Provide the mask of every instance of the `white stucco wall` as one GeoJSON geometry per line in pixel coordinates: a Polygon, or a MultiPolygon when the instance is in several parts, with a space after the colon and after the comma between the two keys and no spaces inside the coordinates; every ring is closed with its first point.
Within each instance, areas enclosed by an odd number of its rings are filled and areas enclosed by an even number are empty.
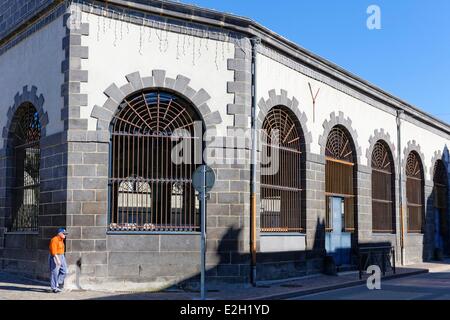
{"type": "MultiPolygon", "coordinates": [[[[341,111],[352,120],[352,126],[358,134],[358,144],[361,148],[362,157],[357,161],[364,165],[368,164],[366,153],[369,147],[369,140],[375,130],[383,128],[390,135],[392,143],[397,147],[397,137],[396,116],[374,107],[328,85],[308,77],[262,54],[258,54],[257,61],[257,89],[258,101],[262,98],[266,100],[270,97],[268,92],[274,88],[279,95],[281,89],[287,90],[289,98],[295,97],[299,102],[300,111],[306,113],[308,119],[307,128],[312,133],[313,141],[310,152],[320,154],[319,138],[324,132],[323,124],[325,120],[329,120],[332,112],[337,114],[341,111]],[[317,98],[316,105],[315,122],[313,122],[313,105],[308,83],[312,84],[314,95],[320,87],[320,92],[317,98]]],[[[448,140],[430,131],[424,129],[404,120],[402,130],[402,155],[408,141],[416,140],[425,156],[425,160],[427,171],[426,179],[430,179],[429,170],[434,152],[442,149],[449,144],[448,140]]]]}
{"type": "Polygon", "coordinates": [[[142,77],[151,76],[151,71],[155,69],[167,70],[167,77],[174,78],[178,75],[182,75],[191,79],[190,86],[197,91],[202,88],[208,92],[212,99],[208,103],[212,112],[219,110],[222,116],[223,123],[217,126],[219,135],[225,135],[227,126],[233,125],[233,117],[226,114],[227,104],[233,103],[233,94],[227,94],[227,82],[234,80],[234,71],[227,71],[227,59],[234,57],[234,44],[204,39],[180,34],[147,27],[143,27],[123,22],[117,24],[109,19],[83,13],[83,22],[89,19],[90,27],[90,35],[82,38],[82,46],[89,46],[89,60],[83,60],[83,69],[89,70],[89,82],[82,85],[82,92],[88,94],[88,107],[82,108],[81,117],[89,120],[89,129],[93,131],[96,127],[96,119],[90,117],[91,112],[94,105],[103,105],[107,98],[103,93],[106,88],[114,82],[120,87],[126,83],[125,76],[138,70],[142,77]],[[165,42],[158,39],[167,39],[167,50],[165,50],[165,42]],[[142,50],[140,45],[141,41],[142,32],[142,50]]]}
{"type": "MultiPolygon", "coordinates": [[[[33,86],[37,86],[37,95],[43,94],[45,100],[44,109],[48,114],[49,122],[46,128],[47,136],[62,131],[64,127],[61,118],[61,110],[63,106],[63,99],[61,96],[61,86],[64,81],[64,77],[61,71],[61,63],[64,59],[64,52],[62,48],[62,40],[65,35],[65,29],[63,26],[63,18],[61,16],[39,31],[34,33],[0,56],[0,129],[6,125],[8,108],[14,104],[14,98],[17,92],[22,93],[24,86],[28,85],[28,91],[33,86]]],[[[0,138],[0,148],[3,148],[3,140],[0,138]]]]}

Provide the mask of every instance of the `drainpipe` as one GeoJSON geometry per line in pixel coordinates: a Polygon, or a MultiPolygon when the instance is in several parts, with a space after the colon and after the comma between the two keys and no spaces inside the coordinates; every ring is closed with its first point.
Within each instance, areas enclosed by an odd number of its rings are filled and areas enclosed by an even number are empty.
{"type": "Polygon", "coordinates": [[[256,98],[256,71],[257,47],[261,41],[259,38],[251,38],[252,50],[252,56],[251,71],[252,75],[251,86],[251,121],[252,139],[251,164],[250,199],[250,242],[251,264],[251,274],[250,276],[252,285],[256,287],[256,214],[256,172],[257,150],[256,109],[257,105],[256,98]]]}
{"type": "Polygon", "coordinates": [[[400,233],[401,231],[400,237],[401,257],[401,261],[402,265],[405,265],[405,258],[404,235],[404,210],[403,195],[402,172],[402,166],[401,143],[401,117],[404,113],[404,110],[397,110],[397,143],[398,147],[397,150],[398,156],[398,160],[399,192],[399,199],[400,221],[400,233]]]}

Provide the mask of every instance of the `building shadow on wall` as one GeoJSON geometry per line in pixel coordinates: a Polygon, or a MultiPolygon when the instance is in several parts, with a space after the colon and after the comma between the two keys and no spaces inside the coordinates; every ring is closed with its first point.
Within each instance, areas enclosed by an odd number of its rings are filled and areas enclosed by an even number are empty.
{"type": "Polygon", "coordinates": [[[438,259],[437,254],[438,254],[435,242],[434,236],[436,231],[435,228],[435,210],[434,205],[435,189],[433,186],[433,191],[427,198],[425,202],[425,207],[424,220],[425,224],[423,228],[423,235],[422,258],[423,261],[428,261],[438,259]]]}
{"type": "MultiPolygon", "coordinates": [[[[325,249],[325,224],[318,219],[316,223],[316,230],[313,239],[313,245],[310,250],[294,251],[281,251],[261,252],[258,248],[257,257],[257,282],[269,280],[280,280],[304,276],[310,273],[321,273],[324,269],[323,260],[326,254],[325,249]]],[[[250,252],[242,252],[239,248],[239,240],[244,229],[238,228],[230,227],[219,242],[216,253],[219,259],[218,263],[213,266],[208,266],[206,273],[206,281],[214,287],[219,288],[221,284],[240,284],[251,285],[251,256],[250,252]]],[[[184,289],[198,291],[198,286],[200,278],[199,274],[180,282],[176,286],[184,289]]],[[[249,248],[249,244],[245,247],[249,248]]]]}
{"type": "Polygon", "coordinates": [[[449,177],[448,173],[450,162],[448,149],[445,145],[443,155],[436,163],[432,173],[432,180],[433,184],[432,191],[426,200],[425,209],[424,243],[422,253],[422,260],[427,261],[434,260],[441,261],[446,257],[450,256],[450,208],[449,177]]]}
{"type": "MultiPolygon", "coordinates": [[[[316,225],[316,230],[314,236],[310,241],[313,241],[312,249],[301,251],[265,252],[257,252],[257,281],[278,280],[304,276],[313,273],[320,273],[324,271],[325,243],[325,224],[318,219],[316,225]]],[[[251,267],[251,256],[250,252],[247,253],[239,252],[239,243],[243,230],[242,228],[238,228],[230,227],[219,241],[216,254],[219,261],[211,266],[207,266],[206,275],[206,287],[209,292],[215,292],[225,290],[231,286],[246,287],[251,287],[251,281],[250,277],[251,267]]],[[[158,292],[160,293],[169,292],[176,292],[199,293],[200,283],[200,272],[193,276],[182,280],[158,292]]],[[[127,294],[98,298],[94,300],[127,300],[142,299],[143,295],[151,295],[155,293],[150,293],[127,294]]]]}
{"type": "MultiPolygon", "coordinates": [[[[309,241],[313,241],[311,249],[302,251],[268,252],[258,252],[257,257],[257,287],[265,288],[269,286],[266,281],[271,280],[287,280],[291,278],[304,276],[310,273],[324,273],[326,266],[327,254],[325,248],[325,223],[317,219],[314,237],[309,241]]],[[[212,266],[208,266],[206,273],[206,287],[208,293],[228,290],[239,281],[247,285],[239,285],[240,288],[250,287],[251,257],[250,253],[239,252],[239,242],[243,229],[230,227],[222,237],[217,248],[218,262],[212,266]]],[[[97,298],[94,300],[134,300],[149,299],[156,294],[160,294],[159,298],[164,299],[164,293],[179,293],[181,298],[189,298],[192,293],[199,294],[200,274],[198,273],[158,292],[134,293],[97,298]],[[187,296],[182,293],[191,294],[187,296]]],[[[353,263],[357,261],[360,248],[366,249],[370,247],[381,248],[389,248],[393,245],[389,242],[371,242],[366,243],[358,243],[358,248],[352,248],[353,263]]],[[[381,269],[382,260],[374,254],[370,257],[363,257],[363,261],[367,266],[377,264],[381,269]]],[[[389,260],[385,266],[387,272],[391,272],[393,266],[389,260]]]]}

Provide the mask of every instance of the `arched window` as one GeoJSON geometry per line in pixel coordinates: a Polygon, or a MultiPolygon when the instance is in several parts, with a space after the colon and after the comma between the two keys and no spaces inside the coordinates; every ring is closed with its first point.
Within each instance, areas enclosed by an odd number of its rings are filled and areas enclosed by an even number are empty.
{"type": "Polygon", "coordinates": [[[350,232],[355,231],[355,214],[354,207],[355,201],[354,178],[355,158],[354,160],[353,146],[348,133],[342,126],[336,126],[331,131],[328,138],[325,152],[326,160],[326,201],[327,199],[326,231],[332,231],[333,227],[332,223],[331,210],[332,204],[329,199],[342,198],[343,223],[342,225],[343,231],[350,232]]]}
{"type": "Polygon", "coordinates": [[[262,130],[263,140],[261,174],[261,232],[304,232],[304,217],[302,214],[302,155],[301,149],[302,137],[299,124],[295,116],[285,107],[279,106],[271,109],[264,120],[262,130]]]}
{"type": "Polygon", "coordinates": [[[407,204],[408,232],[413,233],[419,233],[423,232],[424,199],[424,179],[422,163],[418,154],[414,151],[409,154],[407,159],[406,170],[406,184],[407,204]]]}
{"type": "Polygon", "coordinates": [[[438,160],[435,162],[433,179],[434,183],[434,208],[438,211],[439,217],[439,229],[442,235],[444,236],[448,234],[448,219],[447,215],[448,201],[448,181],[447,168],[442,160],[438,160]]]}
{"type": "Polygon", "coordinates": [[[37,231],[38,227],[40,178],[40,141],[41,125],[39,120],[39,116],[34,106],[29,103],[26,103],[19,107],[14,117],[10,130],[10,136],[14,155],[13,166],[15,168],[14,177],[12,204],[13,212],[10,227],[11,231],[37,231]]]}
{"type": "Polygon", "coordinates": [[[433,177],[435,192],[435,199],[434,204],[435,208],[446,209],[448,205],[448,181],[447,170],[443,161],[438,159],[435,164],[434,171],[434,177],[433,177]]]}
{"type": "Polygon", "coordinates": [[[388,146],[383,141],[378,141],[374,147],[372,155],[372,228],[373,232],[386,233],[395,233],[395,203],[394,199],[395,191],[394,164],[392,156],[388,146]]]}
{"type": "Polygon", "coordinates": [[[110,185],[111,203],[110,229],[116,231],[178,231],[182,232],[199,230],[199,205],[192,183],[192,175],[201,159],[202,141],[202,125],[195,110],[186,100],[172,93],[155,90],[148,90],[134,93],[123,101],[111,124],[112,138],[111,146],[112,148],[110,185]]]}

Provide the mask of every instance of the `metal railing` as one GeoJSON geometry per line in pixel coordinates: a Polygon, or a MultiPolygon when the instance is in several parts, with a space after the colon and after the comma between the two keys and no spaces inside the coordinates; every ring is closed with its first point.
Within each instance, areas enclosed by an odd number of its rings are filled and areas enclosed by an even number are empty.
{"type": "Polygon", "coordinates": [[[365,272],[369,266],[374,265],[379,266],[382,272],[383,276],[385,276],[388,269],[392,270],[395,275],[396,273],[395,250],[394,246],[366,246],[358,248],[358,262],[359,278],[362,279],[363,272],[365,272]]]}
{"type": "Polygon", "coordinates": [[[269,168],[273,165],[269,160],[276,155],[279,161],[279,169],[271,174],[261,174],[261,232],[304,232],[304,225],[302,207],[302,161],[301,142],[303,138],[299,129],[299,124],[294,115],[290,113],[288,109],[282,106],[278,106],[271,109],[267,115],[263,124],[263,131],[266,136],[267,143],[262,143],[262,163],[261,167],[264,169],[269,168]]]}

